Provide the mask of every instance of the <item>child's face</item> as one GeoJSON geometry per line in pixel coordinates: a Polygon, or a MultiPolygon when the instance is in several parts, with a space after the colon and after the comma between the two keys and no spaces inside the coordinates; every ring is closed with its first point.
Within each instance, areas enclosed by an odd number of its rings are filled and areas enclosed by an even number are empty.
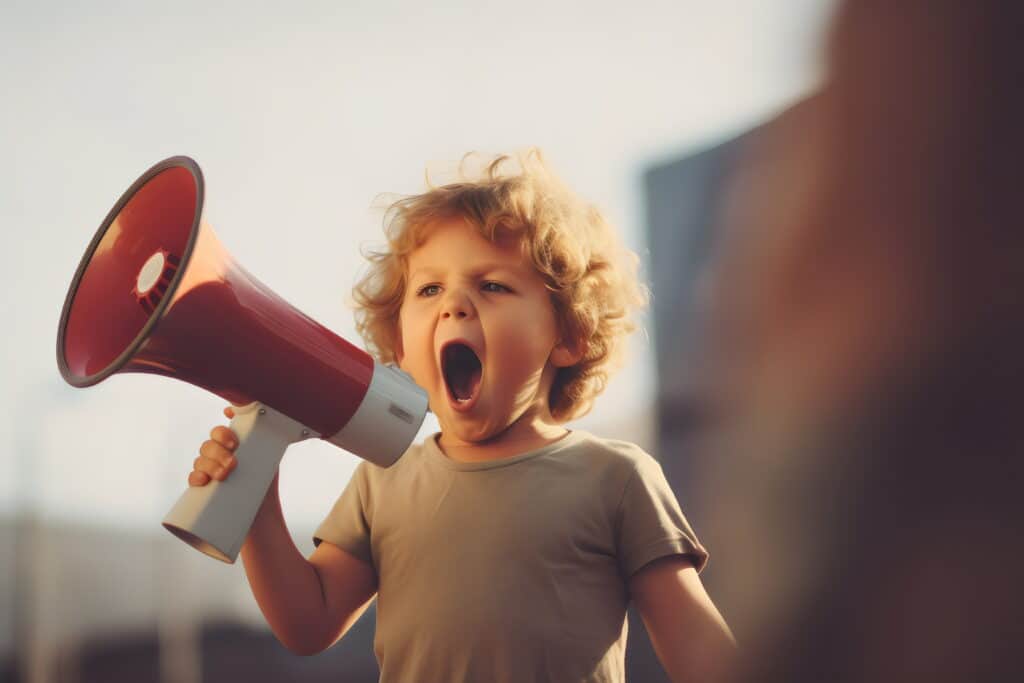
{"type": "Polygon", "coordinates": [[[429,395],[430,407],[439,420],[445,438],[474,443],[500,436],[526,414],[550,421],[547,397],[556,368],[575,361],[562,342],[547,286],[514,240],[500,244],[491,243],[463,220],[453,219],[433,225],[426,242],[408,256],[407,286],[400,313],[401,345],[400,364],[429,395]]]}

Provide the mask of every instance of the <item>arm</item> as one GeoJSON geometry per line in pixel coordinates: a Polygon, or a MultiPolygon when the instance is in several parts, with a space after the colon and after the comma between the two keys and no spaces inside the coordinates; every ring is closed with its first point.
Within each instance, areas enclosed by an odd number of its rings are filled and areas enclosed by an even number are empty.
{"type": "Polygon", "coordinates": [[[691,561],[686,556],[674,555],[655,560],[637,571],[629,580],[629,590],[648,631],[655,652],[672,681],[679,683],[720,681],[728,679],[734,667],[736,656],[736,645],[731,631],[707,594],[691,561]]]}
{"type": "Polygon", "coordinates": [[[296,547],[287,529],[282,513],[278,491],[278,480],[276,476],[241,549],[241,555],[252,591],[275,636],[292,652],[305,655],[317,653],[328,647],[344,634],[364,612],[377,591],[377,578],[372,566],[328,542],[322,542],[307,560],[296,547]]]}
{"type": "MultiPolygon", "coordinates": [[[[322,542],[307,561],[297,549],[287,529],[281,509],[277,477],[275,475],[241,549],[241,554],[250,586],[259,606],[275,635],[288,649],[298,654],[311,654],[321,651],[340,638],[365,610],[377,589],[377,577],[372,566],[330,543],[322,542]]],[[[188,479],[191,486],[203,486],[213,479],[224,481],[238,465],[234,450],[238,444],[237,436],[227,427],[219,426],[211,429],[211,438],[203,443],[188,479]]],[[[224,410],[226,417],[233,417],[233,410],[229,407],[224,410]]]]}

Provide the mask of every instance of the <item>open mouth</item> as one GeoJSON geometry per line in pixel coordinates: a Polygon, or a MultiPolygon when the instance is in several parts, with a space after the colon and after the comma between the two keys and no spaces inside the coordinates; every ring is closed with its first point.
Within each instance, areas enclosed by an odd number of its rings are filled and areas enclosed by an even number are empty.
{"type": "Polygon", "coordinates": [[[482,374],[482,365],[475,352],[466,344],[455,342],[444,347],[441,356],[442,372],[450,395],[457,404],[467,404],[474,398],[480,385],[482,374]]]}

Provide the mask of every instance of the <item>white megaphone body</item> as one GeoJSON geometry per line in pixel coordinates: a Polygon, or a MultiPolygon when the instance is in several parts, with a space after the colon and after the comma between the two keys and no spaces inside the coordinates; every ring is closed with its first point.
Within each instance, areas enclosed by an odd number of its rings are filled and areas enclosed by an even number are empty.
{"type": "Polygon", "coordinates": [[[238,434],[237,468],[227,480],[187,489],[162,522],[168,530],[206,554],[233,563],[289,444],[308,438],[320,438],[384,468],[395,462],[415,438],[427,409],[427,395],[402,372],[375,362],[373,358],[294,308],[240,267],[222,247],[211,228],[201,221],[205,185],[198,164],[186,157],[172,157],[153,166],[128,189],[107,215],[82,258],[66,297],[58,332],[57,355],[61,374],[72,386],[89,387],[116,373],[137,372],[158,374],[189,382],[221,396],[236,406],[231,428],[238,434]]]}

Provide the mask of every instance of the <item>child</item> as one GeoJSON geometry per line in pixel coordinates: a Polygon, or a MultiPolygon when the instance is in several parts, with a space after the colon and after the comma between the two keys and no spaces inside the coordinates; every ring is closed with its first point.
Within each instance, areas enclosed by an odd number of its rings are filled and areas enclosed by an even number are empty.
{"type": "MultiPolygon", "coordinates": [[[[377,595],[376,653],[384,682],[623,681],[627,604],[632,598],[646,623],[658,656],[674,681],[706,681],[723,674],[732,652],[732,636],[696,576],[708,557],[683,516],[656,461],[634,445],[565,429],[563,423],[588,411],[631,326],[629,312],[643,300],[630,253],[618,246],[602,216],[558,184],[535,151],[521,158],[517,173],[504,172],[513,160],[498,156],[477,179],[438,187],[395,203],[389,213],[388,250],[370,255],[371,269],[355,290],[360,331],[382,362],[395,362],[424,388],[442,429],[385,470],[364,461],[315,535],[317,547],[307,560],[296,550],[284,523],[275,479],[241,551],[251,588],[274,633],[286,647],[299,654],[319,653],[341,637],[377,595]]],[[[198,485],[227,476],[236,465],[232,451],[238,442],[227,427],[216,427],[203,445],[188,483],[198,485]]]]}

